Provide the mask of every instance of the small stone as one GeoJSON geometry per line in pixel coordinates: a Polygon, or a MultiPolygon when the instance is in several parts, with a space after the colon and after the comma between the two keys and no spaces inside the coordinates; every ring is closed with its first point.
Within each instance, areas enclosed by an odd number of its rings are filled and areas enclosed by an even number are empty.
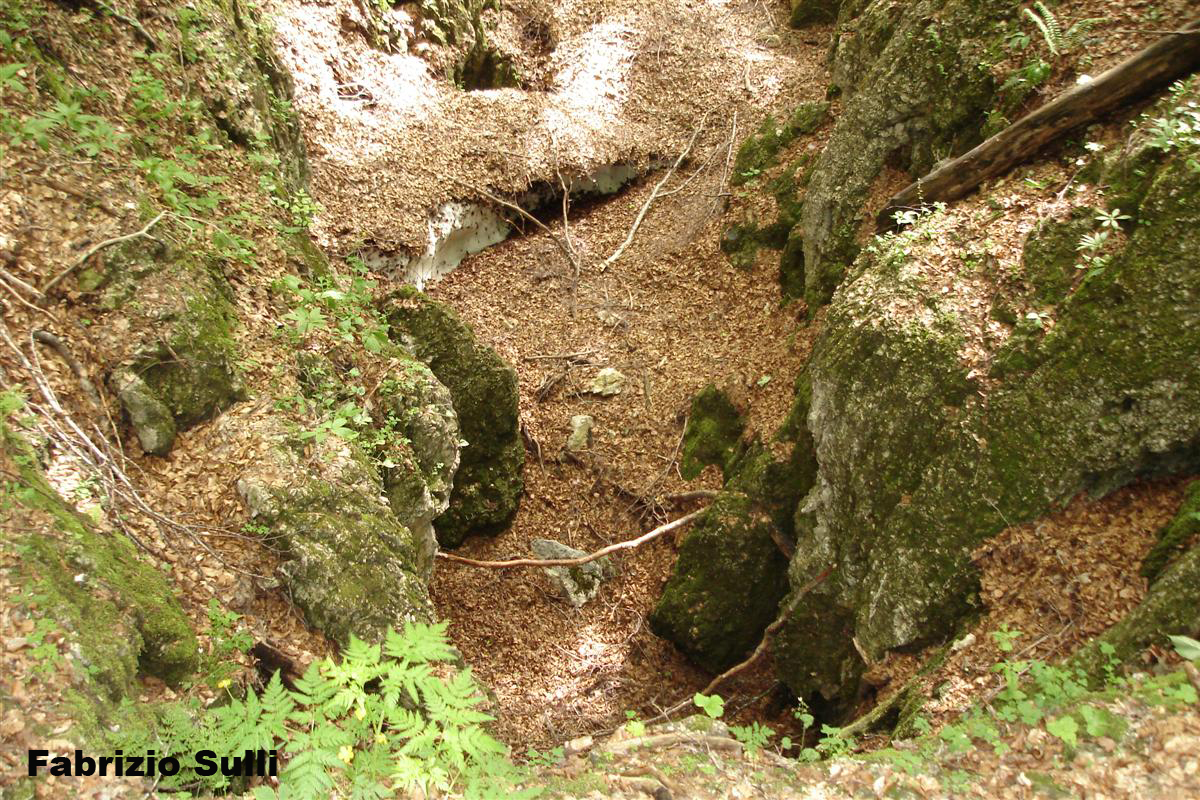
{"type": "MultiPolygon", "coordinates": [[[[610,563],[607,557],[583,564],[569,567],[560,566],[544,568],[545,574],[575,608],[580,607],[597,595],[602,581],[611,574],[610,563]]],[[[545,539],[536,539],[531,542],[531,550],[537,559],[572,559],[581,558],[589,554],[556,541],[545,539]]]]}
{"type": "Polygon", "coordinates": [[[566,449],[571,452],[576,452],[590,448],[591,434],[595,419],[589,415],[575,415],[570,418],[571,432],[567,440],[566,449]]]}
{"type": "Polygon", "coordinates": [[[567,755],[572,755],[584,752],[591,749],[593,745],[593,739],[589,734],[570,740],[567,744],[565,748],[567,755]]]}
{"type": "Polygon", "coordinates": [[[611,396],[619,394],[623,389],[626,379],[624,375],[614,368],[607,367],[600,370],[593,379],[588,389],[589,392],[605,396],[611,396]]]}
{"type": "Polygon", "coordinates": [[[969,633],[961,639],[957,641],[952,645],[951,650],[956,653],[971,646],[976,643],[976,638],[973,633],[969,633]]]}
{"type": "Polygon", "coordinates": [[[26,637],[12,637],[5,640],[5,648],[7,652],[14,652],[28,646],[28,641],[26,637]]]}

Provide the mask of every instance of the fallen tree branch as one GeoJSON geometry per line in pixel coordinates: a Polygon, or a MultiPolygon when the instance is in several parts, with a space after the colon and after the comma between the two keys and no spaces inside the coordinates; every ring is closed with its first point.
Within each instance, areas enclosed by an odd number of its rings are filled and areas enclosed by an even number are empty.
{"type": "Polygon", "coordinates": [[[967,153],[946,163],[893,196],[876,218],[876,228],[881,233],[895,228],[894,212],[960,198],[988,179],[1002,174],[1067,132],[1111,110],[1122,107],[1134,99],[1159,89],[1200,67],[1200,19],[1195,19],[1179,31],[1162,38],[1089,82],[1070,90],[991,137],[967,153]]]}
{"type": "Polygon", "coordinates": [[[702,744],[713,749],[721,749],[739,751],[744,750],[744,744],[732,738],[687,732],[673,732],[628,739],[606,745],[601,750],[617,754],[644,747],[656,748],[679,744],[702,744]]]}
{"type": "Polygon", "coordinates": [[[134,32],[146,45],[149,50],[154,51],[158,49],[158,42],[142,25],[139,21],[121,12],[102,0],[85,0],[85,4],[101,11],[130,27],[134,32]]]}
{"type": "Polygon", "coordinates": [[[60,338],[54,334],[44,330],[34,330],[31,334],[33,340],[49,347],[57,353],[70,369],[86,397],[97,407],[101,406],[100,396],[87,374],[81,363],[77,360],[66,343],[60,338]]]}
{"type": "Polygon", "coordinates": [[[634,548],[683,526],[697,518],[707,510],[706,506],[661,526],[635,539],[614,543],[586,556],[568,559],[536,559],[524,558],[501,561],[491,561],[477,560],[442,552],[437,552],[437,557],[449,561],[477,567],[496,569],[523,567],[579,566],[594,561],[619,550],[634,548]]]}
{"type": "Polygon", "coordinates": [[[656,185],[636,217],[625,239],[615,252],[601,264],[600,271],[604,273],[611,264],[616,262],[632,242],[650,207],[665,185],[688,155],[692,149],[703,128],[708,115],[706,110],[688,143],[666,174],[656,185]]]}
{"type": "Polygon", "coordinates": [[[139,230],[132,233],[111,238],[98,243],[89,249],[73,263],[55,276],[40,290],[43,297],[61,281],[85,263],[92,255],[106,247],[148,235],[149,231],[168,213],[163,211],[139,230]]]}

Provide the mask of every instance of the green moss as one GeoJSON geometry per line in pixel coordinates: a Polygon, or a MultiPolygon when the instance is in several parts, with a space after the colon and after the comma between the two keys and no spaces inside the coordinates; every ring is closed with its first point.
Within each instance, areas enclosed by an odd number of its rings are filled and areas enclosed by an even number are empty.
{"type": "Polygon", "coordinates": [[[195,278],[194,288],[185,288],[186,297],[181,311],[172,321],[172,332],[168,340],[140,358],[134,367],[157,396],[171,411],[179,427],[184,429],[205,420],[243,396],[236,370],[236,346],[231,334],[235,316],[231,303],[220,291],[221,286],[202,273],[190,272],[179,277],[195,278]]]}
{"type": "Polygon", "coordinates": [[[747,270],[752,268],[760,245],[757,226],[752,223],[736,223],[725,230],[720,239],[720,246],[732,265],[741,270],[747,270]]]}
{"type": "Polygon", "coordinates": [[[734,664],[753,648],[774,617],[780,599],[786,591],[786,561],[770,535],[770,517],[756,510],[750,498],[738,492],[724,492],[681,543],[678,563],[649,619],[653,632],[672,641],[701,666],[715,672],[734,664]]]}
{"type": "Polygon", "coordinates": [[[1175,517],[1159,531],[1157,542],[1143,561],[1140,574],[1153,584],[1172,561],[1194,544],[1200,534],[1200,481],[1193,481],[1187,488],[1179,510],[1175,517]]]}
{"type": "Polygon", "coordinates": [[[1021,331],[997,357],[1009,367],[996,370],[984,396],[968,378],[954,316],[942,312],[941,294],[921,280],[920,256],[890,247],[865,253],[830,308],[811,362],[812,394],[809,418],[821,463],[820,491],[813,492],[796,517],[797,552],[790,581],[796,589],[828,567],[836,568],[817,594],[802,599],[796,613],[801,626],[797,644],[780,670],[798,693],[813,686],[812,673],[823,674],[837,697],[852,690],[834,680],[857,655],[843,632],[823,632],[818,623],[826,614],[853,613],[853,642],[872,660],[897,647],[917,647],[943,639],[977,604],[978,581],[968,554],[994,533],[1051,511],[1083,490],[1100,496],[1139,475],[1195,470],[1200,462],[1195,432],[1200,424],[1200,364],[1190,355],[1200,351],[1200,274],[1195,254],[1200,251],[1200,176],[1181,158],[1171,158],[1158,169],[1142,202],[1138,224],[1104,273],[1091,275],[1058,304],[1053,325],[1021,331]]]}
{"type": "Polygon", "coordinates": [[[1078,276],[1076,266],[1079,262],[1078,243],[1083,236],[1094,231],[1095,210],[1087,207],[1074,209],[1067,220],[1044,220],[1031,233],[1025,244],[1022,255],[1022,265],[1025,276],[1033,291],[1033,298],[1040,304],[1057,304],[1066,296],[1078,276]]]}
{"type": "Polygon", "coordinates": [[[771,114],[761,123],[757,131],[740,145],[734,162],[734,174],[730,181],[734,185],[741,185],[755,178],[774,165],[778,154],[798,136],[812,133],[828,118],[829,105],[826,101],[802,104],[794,110],[787,121],[778,121],[771,114]]]}
{"type": "Polygon", "coordinates": [[[176,685],[197,669],[197,639],[162,573],[140,560],[131,542],[119,532],[100,534],[50,487],[39,470],[26,443],[0,422],[6,457],[17,465],[21,479],[19,498],[26,507],[49,513],[56,527],[15,542],[24,554],[19,569],[26,593],[39,612],[53,618],[77,646],[85,682],[96,687],[104,698],[114,701],[123,695],[136,673],[146,673],[176,685]]]}
{"type": "Polygon", "coordinates": [[[495,533],[507,525],[516,511],[523,485],[524,448],[518,431],[518,397],[516,373],[491,349],[478,343],[468,326],[451,310],[411,288],[399,291],[387,299],[385,309],[392,332],[419,357],[450,392],[460,429],[467,446],[463,448],[448,511],[435,521],[439,541],[445,546],[456,546],[472,533],[495,533]]]}
{"type": "Polygon", "coordinates": [[[695,429],[697,443],[714,446],[706,452],[713,458],[722,458],[728,479],[725,487],[706,514],[682,543],[678,561],[650,620],[655,633],[673,641],[698,664],[714,671],[727,667],[757,644],[765,627],[776,617],[779,600],[787,590],[785,549],[790,547],[796,510],[801,499],[812,487],[818,470],[811,438],[804,423],[808,408],[807,381],[798,381],[797,399],[787,421],[776,436],[775,449],[786,446],[789,455],[781,460],[757,441],[746,447],[740,443],[742,422],[731,403],[713,387],[706,388],[694,401],[688,432],[697,418],[713,420],[712,432],[705,425],[695,429]],[[731,450],[718,445],[737,441],[731,450]]]}
{"type": "Polygon", "coordinates": [[[799,228],[793,228],[789,235],[780,257],[779,276],[781,295],[786,300],[803,298],[805,293],[805,269],[803,241],[799,228]]]}
{"type": "Polygon", "coordinates": [[[1193,547],[1160,574],[1142,602],[1124,618],[1099,637],[1083,647],[1072,659],[1072,664],[1083,668],[1087,674],[1097,681],[1103,677],[1110,658],[1103,650],[1102,646],[1112,647],[1112,658],[1121,663],[1130,661],[1152,644],[1169,646],[1167,635],[1180,635],[1195,636],[1200,634],[1200,547],[1193,547]]]}
{"type": "Polygon", "coordinates": [[[683,439],[680,466],[681,473],[686,480],[696,479],[706,465],[718,465],[727,475],[727,469],[738,450],[740,438],[745,426],[744,418],[725,393],[710,384],[694,397],[683,439]]]}

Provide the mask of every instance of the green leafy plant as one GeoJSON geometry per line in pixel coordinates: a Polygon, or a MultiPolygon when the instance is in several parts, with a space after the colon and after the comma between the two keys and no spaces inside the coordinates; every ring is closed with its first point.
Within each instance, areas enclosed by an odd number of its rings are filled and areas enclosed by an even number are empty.
{"type": "Polygon", "coordinates": [[[1096,221],[1100,223],[1101,227],[1117,231],[1121,230],[1121,222],[1131,219],[1130,215],[1121,213],[1119,208],[1115,208],[1110,211],[1099,211],[1096,217],[1096,221]]]}
{"type": "Polygon", "coordinates": [[[328,658],[311,665],[292,691],[283,686],[277,673],[260,693],[248,689],[243,696],[230,695],[224,703],[203,709],[196,703],[161,706],[150,723],[121,725],[110,743],[136,751],[151,747],[180,755],[181,773],[161,779],[163,789],[193,792],[225,792],[243,789],[221,775],[201,777],[191,754],[203,749],[215,750],[218,756],[239,756],[246,750],[278,750],[282,767],[278,787],[258,786],[253,791],[254,800],[321,800],[336,796],[363,800],[397,796],[459,794],[471,798],[533,797],[537,792],[516,787],[527,775],[512,763],[507,749],[484,729],[491,717],[477,708],[484,699],[469,670],[455,670],[450,664],[456,656],[445,638],[446,623],[431,625],[408,623],[401,634],[390,630],[381,646],[352,638],[338,662],[328,658]]]}
{"type": "Polygon", "coordinates": [[[1168,637],[1179,656],[1184,659],[1190,661],[1200,659],[1200,642],[1190,637],[1182,635],[1170,635],[1168,637]]]}
{"type": "Polygon", "coordinates": [[[1031,21],[1040,32],[1048,50],[1056,57],[1061,57],[1082,43],[1091,29],[1097,24],[1105,20],[1101,18],[1088,18],[1077,21],[1068,28],[1064,28],[1055,15],[1040,0],[1031,7],[1023,9],[1023,15],[1031,21]]]}
{"type": "Polygon", "coordinates": [[[645,723],[639,719],[636,711],[625,710],[626,721],[623,726],[624,730],[633,738],[640,738],[645,736],[647,728],[645,723]]]}
{"type": "Polygon", "coordinates": [[[736,740],[743,743],[748,754],[752,756],[758,753],[768,744],[775,734],[773,729],[754,720],[749,726],[730,726],[729,730],[736,740]]]}
{"type": "Polygon", "coordinates": [[[333,412],[332,416],[323,420],[313,429],[301,432],[298,437],[302,440],[311,439],[319,443],[324,441],[328,436],[333,435],[348,441],[358,438],[360,434],[358,428],[371,422],[370,416],[363,409],[352,403],[345,403],[333,412]]]}
{"type": "Polygon", "coordinates": [[[854,738],[848,735],[839,727],[822,724],[821,728],[822,736],[816,747],[817,752],[827,758],[837,758],[850,754],[856,746],[854,738]]]}
{"type": "Polygon", "coordinates": [[[694,705],[701,709],[709,717],[713,719],[720,718],[724,712],[724,701],[722,697],[718,695],[707,696],[699,693],[695,693],[693,700],[694,705]]]}
{"type": "Polygon", "coordinates": [[[9,93],[23,94],[27,91],[23,82],[19,79],[18,74],[29,65],[23,63],[16,63],[0,66],[0,96],[9,93]]]}

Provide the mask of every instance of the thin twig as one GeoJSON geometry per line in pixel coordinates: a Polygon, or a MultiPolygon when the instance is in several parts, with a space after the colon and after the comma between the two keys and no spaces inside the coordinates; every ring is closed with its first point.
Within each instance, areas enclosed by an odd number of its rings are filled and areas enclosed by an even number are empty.
{"type": "Polygon", "coordinates": [[[636,217],[625,239],[615,252],[603,262],[600,268],[601,273],[606,271],[609,266],[616,262],[630,245],[652,204],[659,195],[663,188],[690,152],[703,129],[709,112],[706,110],[687,145],[665,175],[656,185],[636,217]]]}
{"type": "Polygon", "coordinates": [[[450,561],[477,567],[496,569],[523,567],[577,566],[594,561],[619,550],[634,548],[683,526],[700,516],[707,508],[702,508],[678,518],[634,539],[620,542],[609,545],[591,554],[576,558],[564,559],[531,559],[525,558],[502,561],[487,561],[471,559],[444,552],[438,552],[437,557],[450,561]]]}
{"type": "MultiPolygon", "coordinates": [[[[3,270],[0,270],[0,288],[2,288],[22,305],[33,311],[44,315],[57,324],[58,320],[47,310],[34,305],[25,299],[9,282],[13,277],[3,270]]],[[[38,296],[35,289],[34,291],[35,297],[38,296]]]]}
{"type": "Polygon", "coordinates": [[[150,230],[165,216],[167,212],[161,212],[141,229],[132,233],[104,240],[90,248],[77,260],[50,280],[41,290],[43,296],[65,278],[85,263],[90,257],[103,248],[147,235],[150,230]]]}
{"type": "Polygon", "coordinates": [[[98,407],[101,403],[100,397],[82,365],[75,357],[66,343],[60,338],[54,334],[44,330],[34,330],[31,334],[33,340],[48,346],[60,356],[70,369],[87,398],[98,407]]]}
{"type": "Polygon", "coordinates": [[[491,201],[516,212],[551,237],[554,242],[567,259],[573,269],[577,268],[576,260],[570,248],[546,225],[519,205],[501,198],[481,188],[473,186],[450,175],[444,176],[451,181],[482,195],[491,201]]]}
{"type": "Polygon", "coordinates": [[[158,41],[135,19],[120,12],[102,0],[87,0],[87,4],[99,9],[116,19],[131,27],[138,37],[142,39],[149,49],[153,51],[158,49],[158,41]]]}

